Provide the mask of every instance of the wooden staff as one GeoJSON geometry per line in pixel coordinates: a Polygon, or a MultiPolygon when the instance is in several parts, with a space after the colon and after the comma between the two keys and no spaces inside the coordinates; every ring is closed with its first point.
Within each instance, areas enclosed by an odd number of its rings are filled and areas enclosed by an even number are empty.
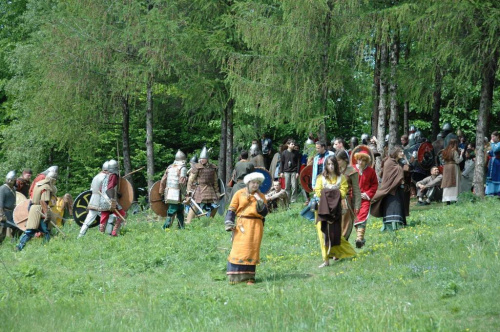
{"type": "Polygon", "coordinates": [[[141,170],[145,168],[145,166],[142,166],[142,167],[127,174],[122,177],[124,178],[141,170]]]}

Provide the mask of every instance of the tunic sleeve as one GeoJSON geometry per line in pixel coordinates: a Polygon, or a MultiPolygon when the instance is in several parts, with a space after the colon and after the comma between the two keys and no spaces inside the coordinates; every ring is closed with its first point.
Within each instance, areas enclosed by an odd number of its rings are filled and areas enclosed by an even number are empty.
{"type": "Polygon", "coordinates": [[[321,191],[323,188],[323,176],[321,175],[316,178],[316,182],[315,189],[314,187],[316,197],[320,197],[321,195],[321,191]]]}
{"type": "Polygon", "coordinates": [[[352,183],[352,187],[354,204],[354,209],[359,209],[361,205],[361,193],[359,185],[359,176],[358,172],[355,172],[350,175],[350,178],[352,183]]]}
{"type": "Polygon", "coordinates": [[[343,175],[341,175],[341,182],[340,187],[341,197],[342,199],[346,197],[348,190],[348,183],[346,177],[343,175]]]}

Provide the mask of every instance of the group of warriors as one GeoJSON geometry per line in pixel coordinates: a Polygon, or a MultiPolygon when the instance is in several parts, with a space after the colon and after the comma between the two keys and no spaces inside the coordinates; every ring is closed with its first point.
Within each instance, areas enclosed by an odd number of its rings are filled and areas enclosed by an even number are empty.
{"type": "MultiPolygon", "coordinates": [[[[402,144],[382,153],[378,152],[376,138],[363,133],[360,144],[356,137],[351,138],[350,147],[340,138],[333,139],[331,147],[326,143],[309,137],[304,145],[303,153],[299,153],[300,147],[293,139],[288,139],[280,151],[271,156],[272,142],[268,137],[253,141],[249,151],[242,151],[227,187],[232,189],[226,193],[226,186],[219,179],[217,166],[211,163],[206,147],[188,162],[185,154],[180,150],[176,153],[174,162],[166,168],[163,177],[150,188],[149,201],[152,210],[165,219],[162,228],[167,231],[177,221],[178,228],[182,229],[196,218],[224,213],[227,201],[228,206],[225,218],[225,230],[231,233],[232,245],[227,264],[227,273],[230,283],[254,283],[266,215],[277,210],[286,209],[296,201],[301,188],[305,198],[305,206],[299,215],[315,223],[323,261],[320,267],[330,266],[330,261],[353,257],[356,253],[349,240],[354,229],[356,234],[355,247],[359,249],[365,245],[366,226],[370,215],[383,219],[383,230],[396,230],[406,225],[412,193],[419,198],[419,205],[427,205],[433,200],[455,202],[462,187],[470,191],[473,185],[460,186],[463,177],[472,177],[470,167],[474,154],[468,147],[462,147],[460,140],[449,124],[444,124],[442,133],[432,142],[427,141],[417,129],[411,127],[411,135],[401,137],[402,144]],[[381,170],[377,173],[374,166],[376,158],[382,158],[381,170]],[[266,145],[266,156],[259,147],[266,145]],[[465,167],[460,167],[465,155],[465,167]]],[[[31,185],[22,178],[16,179],[14,172],[9,172],[4,185],[0,189],[0,216],[3,236],[12,236],[12,230],[24,223],[23,233],[15,249],[21,250],[36,233],[41,233],[47,241],[50,237],[49,225],[57,226],[53,221],[60,216],[54,208],[57,204],[57,166],[38,175],[31,185]],[[13,211],[16,206],[16,191],[28,194],[27,203],[22,208],[26,215],[24,221],[14,220],[13,211]]],[[[113,159],[104,163],[100,172],[93,178],[90,190],[79,195],[73,205],[74,218],[81,226],[78,238],[84,237],[90,227],[97,226],[100,232],[117,237],[126,217],[133,191],[120,175],[118,163],[113,159]]],[[[498,132],[493,132],[489,143],[486,188],[486,195],[500,195],[500,138],[498,132]]]]}

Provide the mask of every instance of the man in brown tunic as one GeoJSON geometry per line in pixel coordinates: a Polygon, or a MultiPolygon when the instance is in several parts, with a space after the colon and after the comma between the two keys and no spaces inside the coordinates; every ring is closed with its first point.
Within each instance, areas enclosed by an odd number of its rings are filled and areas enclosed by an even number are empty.
{"type": "Polygon", "coordinates": [[[217,210],[218,206],[217,204],[220,199],[220,191],[218,183],[217,167],[209,162],[208,150],[204,147],[200,153],[199,162],[195,164],[191,168],[187,186],[188,194],[187,203],[191,200],[195,202],[196,204],[203,211],[194,211],[192,206],[187,216],[186,223],[189,224],[196,215],[200,215],[202,212],[206,212],[207,216],[213,217],[217,210]]]}

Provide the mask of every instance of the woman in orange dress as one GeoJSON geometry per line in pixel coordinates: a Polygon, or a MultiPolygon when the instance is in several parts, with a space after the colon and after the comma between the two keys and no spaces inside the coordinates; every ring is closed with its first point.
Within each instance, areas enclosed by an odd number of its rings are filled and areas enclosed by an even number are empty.
{"type": "Polygon", "coordinates": [[[268,213],[266,201],[264,194],[260,192],[259,187],[264,180],[264,175],[260,173],[255,172],[249,174],[244,177],[245,188],[239,190],[234,194],[227,212],[225,220],[225,229],[232,232],[232,248],[228,258],[227,273],[230,284],[235,284],[241,282],[246,282],[250,285],[255,283],[256,266],[260,261],[260,247],[262,239],[265,219],[264,218],[268,213]]]}

